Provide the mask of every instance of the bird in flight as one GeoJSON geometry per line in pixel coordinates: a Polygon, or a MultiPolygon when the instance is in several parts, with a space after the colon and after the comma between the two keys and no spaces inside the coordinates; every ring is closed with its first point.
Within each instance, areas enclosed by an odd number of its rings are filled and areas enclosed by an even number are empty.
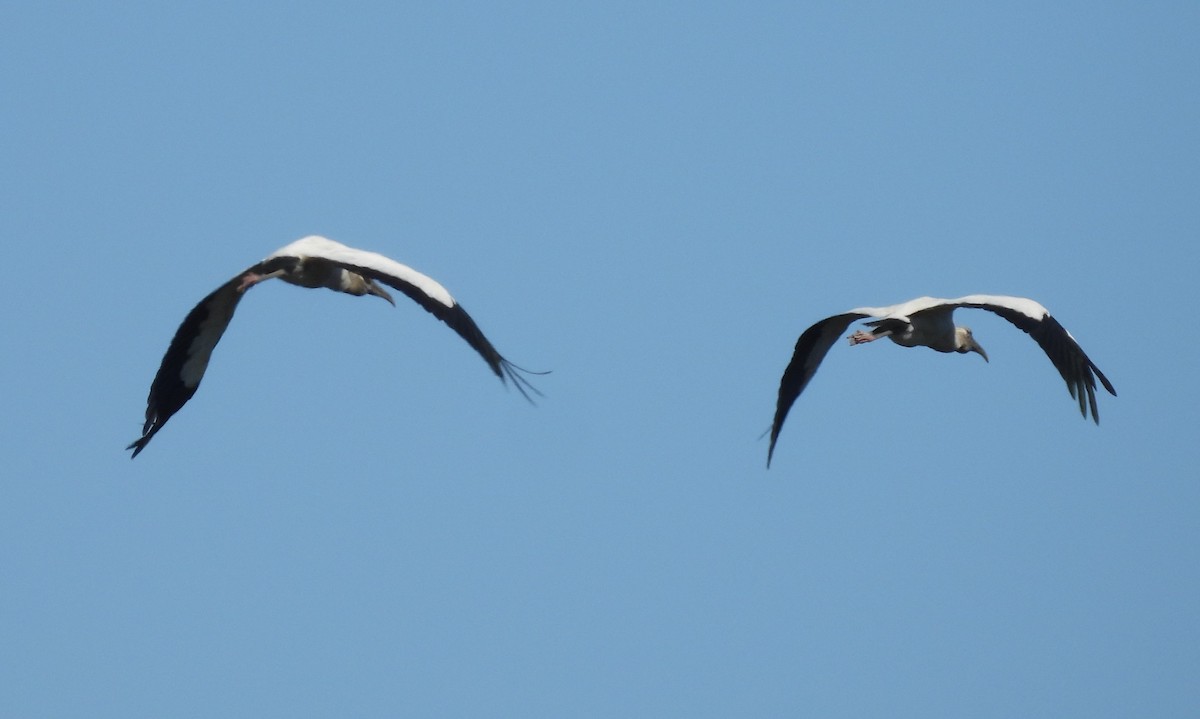
{"type": "Polygon", "coordinates": [[[493,372],[506,383],[510,380],[527,400],[531,400],[529,393],[540,394],[522,374],[546,374],[521,369],[500,355],[474,321],[441,284],[421,273],[380,254],[352,248],[321,236],[308,236],[281,248],[220,286],[196,305],[182,322],[168,348],[149,391],[142,436],[128,446],[135,458],[170,418],[184,406],[195,393],[206,370],[213,351],[229,324],[239,302],[248,290],[263,281],[274,278],[305,288],[325,288],[355,296],[374,295],[396,305],[381,283],[405,295],[450,327],[481,355],[493,372]]]}
{"type": "Polygon", "coordinates": [[[865,318],[877,318],[864,324],[871,330],[860,330],[849,336],[850,345],[861,345],[885,337],[904,347],[924,346],[945,353],[977,353],[987,361],[987,355],[968,327],[954,325],[952,314],[957,308],[978,308],[997,314],[1031,336],[1045,352],[1065,381],[1072,397],[1077,399],[1084,419],[1090,415],[1098,425],[1098,411],[1095,393],[1097,377],[1108,393],[1117,396],[1113,386],[1065,328],[1040,304],[1030,299],[995,295],[970,295],[955,299],[919,298],[888,307],[863,307],[823,319],[805,330],[797,341],[793,356],[781,379],[775,416],[770,432],[769,467],[778,437],[791,407],[812,378],[820,364],[839,336],[855,321],[865,318]]]}

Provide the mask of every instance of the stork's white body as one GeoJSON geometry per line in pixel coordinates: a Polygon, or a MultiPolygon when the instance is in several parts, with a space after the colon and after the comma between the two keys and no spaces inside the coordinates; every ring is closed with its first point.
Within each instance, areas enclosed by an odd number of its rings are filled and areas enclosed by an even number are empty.
{"type": "Polygon", "coordinates": [[[243,294],[256,284],[274,277],[304,288],[324,288],[356,296],[375,295],[395,304],[380,282],[406,295],[456,332],[482,356],[494,373],[506,382],[510,380],[526,398],[536,390],[518,373],[522,371],[498,353],[473,320],[441,284],[409,267],[377,253],[359,250],[319,236],[309,236],[296,241],[276,251],[216,289],[193,308],[178,329],[164,357],[149,393],[143,435],[129,446],[135,457],[170,418],[193,396],[210,362],[212,353],[228,326],[243,294]]]}
{"type": "Polygon", "coordinates": [[[281,279],[288,283],[307,288],[324,288],[353,294],[354,278],[362,276],[346,268],[350,267],[365,268],[409,285],[432,300],[448,308],[457,304],[449,292],[437,281],[409,267],[380,254],[353,248],[321,236],[309,236],[291,243],[270,254],[264,260],[293,257],[302,260],[299,272],[281,275],[281,279]]]}
{"type": "Polygon", "coordinates": [[[1097,377],[1105,389],[1115,396],[1116,392],[1101,371],[1094,365],[1071,335],[1049,313],[1041,304],[1026,298],[995,295],[971,295],[955,299],[923,297],[888,307],[863,307],[826,318],[808,328],[798,339],[792,359],[781,380],[768,457],[769,464],[782,426],[792,405],[809,382],[838,337],[857,319],[875,318],[865,324],[873,330],[856,332],[850,338],[851,344],[861,344],[885,337],[904,347],[924,346],[945,353],[977,352],[987,361],[987,354],[975,340],[969,328],[954,325],[953,310],[966,307],[984,309],[1003,317],[1035,339],[1061,374],[1072,396],[1078,399],[1083,417],[1090,415],[1098,424],[1098,411],[1095,395],[1095,384],[1097,377]]]}
{"type": "Polygon", "coordinates": [[[901,331],[892,332],[886,336],[895,343],[905,347],[925,346],[940,352],[954,352],[958,348],[955,333],[955,327],[952,317],[952,307],[941,310],[934,310],[919,314],[907,312],[894,312],[884,315],[881,319],[896,319],[907,323],[908,327],[901,331]]]}

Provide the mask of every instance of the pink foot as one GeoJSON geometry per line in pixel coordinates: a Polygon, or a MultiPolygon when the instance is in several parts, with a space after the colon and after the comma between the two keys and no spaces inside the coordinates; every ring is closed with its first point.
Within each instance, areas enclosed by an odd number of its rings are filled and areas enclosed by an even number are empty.
{"type": "Polygon", "coordinates": [[[879,338],[875,335],[861,330],[859,330],[848,338],[851,345],[856,345],[870,342],[879,338]]]}
{"type": "Polygon", "coordinates": [[[238,287],[238,292],[242,293],[262,280],[264,276],[254,273],[248,273],[243,276],[242,280],[238,287]]]}

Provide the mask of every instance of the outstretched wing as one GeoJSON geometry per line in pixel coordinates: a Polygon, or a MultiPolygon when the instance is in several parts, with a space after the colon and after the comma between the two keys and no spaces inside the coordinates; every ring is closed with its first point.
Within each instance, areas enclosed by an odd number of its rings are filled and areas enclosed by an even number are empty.
{"type": "Polygon", "coordinates": [[[797,341],[792,358],[781,379],[778,395],[776,412],[770,432],[770,442],[768,458],[769,467],[775,445],[790,408],[812,378],[829,350],[851,323],[864,317],[879,316],[859,311],[853,311],[824,319],[805,330],[797,341]]]}
{"type": "Polygon", "coordinates": [[[298,241],[284,248],[280,252],[297,252],[312,257],[319,257],[345,269],[385,284],[404,294],[451,328],[482,356],[494,373],[504,381],[510,380],[527,400],[532,401],[529,393],[540,394],[520,373],[546,374],[524,370],[504,358],[489,341],[473,319],[439,282],[411,268],[377,253],[355,249],[325,238],[313,236],[298,241]]]}
{"type": "Polygon", "coordinates": [[[295,261],[292,257],[277,256],[254,265],[210,293],[191,310],[177,330],[164,356],[149,392],[142,436],[126,448],[134,450],[131,458],[137,456],[166,422],[188,402],[195,393],[206,370],[213,351],[229,324],[243,294],[239,289],[243,277],[248,273],[266,274],[295,261]]]}
{"type": "Polygon", "coordinates": [[[1081,413],[1086,420],[1089,414],[1098,425],[1098,409],[1095,394],[1097,377],[1108,393],[1117,396],[1113,386],[1100,370],[1090,359],[1070,333],[1040,304],[1030,299],[1006,296],[971,295],[946,302],[956,306],[983,309],[999,315],[1032,337],[1047,355],[1066,383],[1071,396],[1078,400],[1081,413]]]}

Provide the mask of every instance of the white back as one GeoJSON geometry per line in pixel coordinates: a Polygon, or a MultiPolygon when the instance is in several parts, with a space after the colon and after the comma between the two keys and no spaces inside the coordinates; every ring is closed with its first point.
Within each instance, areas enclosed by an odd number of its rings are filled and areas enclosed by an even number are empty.
{"type": "Polygon", "coordinates": [[[387,275],[417,288],[432,299],[448,307],[453,307],[456,303],[448,291],[435,280],[409,267],[380,254],[353,248],[321,236],[312,235],[293,242],[270,254],[266,259],[278,257],[320,257],[336,263],[367,268],[387,275]]]}

